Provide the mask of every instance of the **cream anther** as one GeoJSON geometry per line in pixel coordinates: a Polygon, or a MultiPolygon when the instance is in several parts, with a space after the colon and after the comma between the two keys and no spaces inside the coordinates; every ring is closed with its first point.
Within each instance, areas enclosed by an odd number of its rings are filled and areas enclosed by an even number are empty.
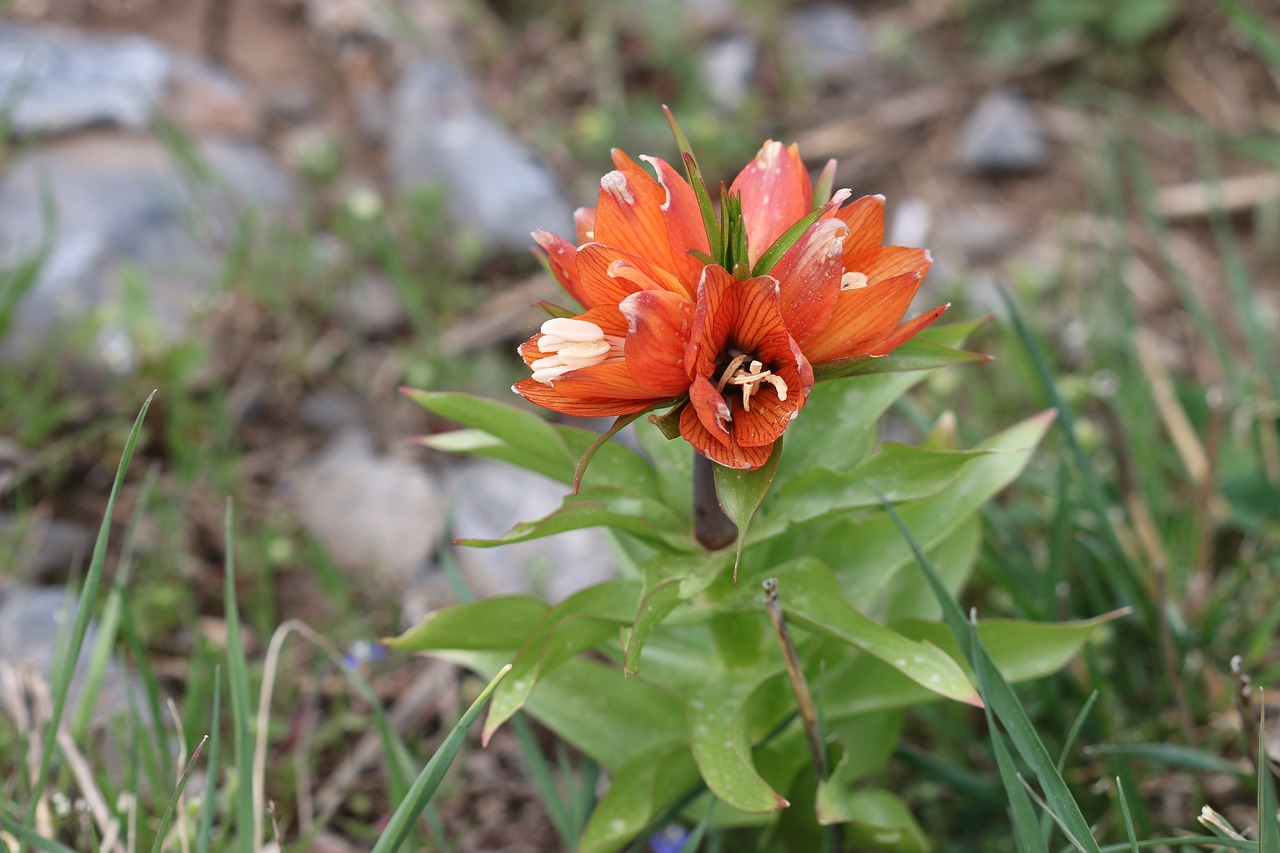
{"type": "Polygon", "coordinates": [[[842,274],[840,285],[840,290],[844,291],[863,288],[868,285],[868,277],[865,273],[853,271],[849,271],[842,274]]]}
{"type": "Polygon", "coordinates": [[[569,341],[575,341],[584,342],[602,339],[603,330],[595,324],[588,321],[569,318],[553,318],[544,322],[541,327],[542,334],[554,336],[569,341]]]}
{"type": "Polygon", "coordinates": [[[546,357],[534,360],[530,365],[533,379],[546,384],[573,370],[623,359],[624,338],[614,335],[606,335],[600,327],[588,321],[569,318],[553,318],[543,323],[541,329],[542,333],[537,342],[538,352],[549,353],[546,357]]]}

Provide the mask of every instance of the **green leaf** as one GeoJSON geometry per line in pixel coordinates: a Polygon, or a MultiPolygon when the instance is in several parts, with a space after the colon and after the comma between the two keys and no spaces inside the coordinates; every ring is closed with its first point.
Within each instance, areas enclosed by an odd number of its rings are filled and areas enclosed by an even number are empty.
{"type": "Polygon", "coordinates": [[[824,782],[820,783],[817,796],[817,812],[819,821],[824,824],[842,823],[850,825],[848,832],[855,850],[884,850],[893,853],[925,853],[931,849],[928,838],[913,817],[909,808],[903,800],[889,791],[874,788],[844,789],[824,782]]]}
{"type": "MultiPolygon", "coordinates": [[[[817,384],[811,391],[800,416],[788,428],[787,452],[781,462],[778,478],[780,482],[816,466],[835,471],[846,471],[858,464],[872,448],[877,432],[877,422],[890,405],[911,388],[931,375],[928,370],[902,373],[883,373],[855,376],[841,382],[817,384]]],[[[934,325],[919,335],[943,346],[959,346],[985,319],[956,324],[934,325]]]]}
{"type": "Polygon", "coordinates": [[[468,729],[475,722],[483,708],[508,671],[509,667],[502,667],[451,730],[415,781],[408,794],[396,809],[373,849],[371,853],[394,853],[407,839],[417,818],[427,806],[461,747],[468,729]]]}
{"type": "Polygon", "coordinates": [[[879,453],[865,460],[850,471],[836,472],[822,468],[812,468],[795,476],[780,487],[774,504],[755,524],[747,540],[752,544],[786,533],[791,526],[867,507],[878,507],[879,501],[870,483],[882,483],[888,499],[896,503],[928,497],[939,492],[955,480],[964,463],[985,451],[933,451],[902,444],[885,444],[879,453]]]}
{"type": "MultiPolygon", "coordinates": [[[[982,542],[983,521],[981,515],[975,514],[965,521],[960,527],[929,550],[928,554],[945,585],[953,594],[957,594],[970,576],[982,542]]],[[[884,593],[881,615],[886,624],[896,625],[907,619],[934,623],[941,618],[941,610],[931,595],[923,578],[916,572],[898,572],[889,580],[884,593]]]]}
{"type": "Polygon", "coordinates": [[[568,485],[571,481],[571,469],[562,459],[534,454],[524,449],[512,446],[498,437],[479,429],[462,429],[422,436],[412,440],[417,444],[446,453],[467,455],[499,460],[568,485]]]}
{"type": "Polygon", "coordinates": [[[452,606],[431,612],[416,626],[396,637],[380,640],[383,644],[409,652],[446,649],[485,650],[517,650],[539,621],[552,608],[545,602],[531,596],[503,596],[452,606]]]}
{"type": "Polygon", "coordinates": [[[638,673],[640,653],[654,630],[682,600],[681,591],[683,579],[677,578],[666,581],[647,591],[641,601],[633,622],[630,634],[626,644],[624,659],[624,672],[629,676],[638,673]]]}
{"type": "MultiPolygon", "coordinates": [[[[567,478],[576,459],[571,456],[564,442],[553,427],[534,414],[482,397],[459,393],[431,392],[402,388],[401,393],[431,412],[460,424],[489,434],[509,445],[528,454],[530,460],[542,465],[554,464],[560,473],[557,479],[567,478]]],[[[432,444],[432,437],[427,437],[423,443],[432,444]]]]}
{"type": "MultiPolygon", "coordinates": [[[[720,228],[714,204],[710,196],[688,139],[676,121],[671,111],[664,105],[663,109],[681,155],[688,178],[696,196],[711,249],[715,252],[720,243],[720,228]]],[[[722,256],[718,261],[724,261],[722,256]]]]}
{"type": "Polygon", "coordinates": [[[636,581],[615,580],[588,587],[565,600],[545,614],[524,641],[512,662],[510,675],[496,693],[483,732],[483,741],[487,742],[492,733],[524,705],[541,679],[576,654],[616,634],[619,627],[632,621],[641,585],[636,581]]]}
{"type": "MultiPolygon", "coordinates": [[[[781,235],[775,241],[770,247],[761,254],[754,268],[750,273],[754,276],[761,276],[769,274],[773,268],[786,252],[794,246],[804,234],[824,213],[828,205],[824,205],[813,210],[791,226],[781,235]]],[[[847,198],[845,190],[840,193],[847,198]]],[[[741,257],[746,258],[745,253],[741,257]]]]}
{"type": "Polygon", "coordinates": [[[777,569],[778,597],[789,620],[811,631],[847,642],[882,660],[922,686],[940,695],[973,705],[981,705],[977,692],[959,665],[943,651],[933,644],[908,638],[872,620],[855,609],[844,596],[834,574],[829,567],[812,558],[801,557],[777,569]]]}
{"type": "Polygon", "coordinates": [[[735,582],[744,544],[752,519],[773,482],[782,453],[782,442],[780,438],[775,443],[768,459],[760,468],[752,470],[731,469],[717,464],[713,465],[717,498],[726,515],[735,523],[738,531],[734,571],[735,582]]]}
{"type": "Polygon", "coordinates": [[[659,542],[680,551],[691,552],[699,550],[682,518],[658,501],[617,487],[598,485],[583,488],[576,494],[568,494],[559,508],[540,519],[519,523],[497,539],[461,539],[456,543],[474,547],[491,547],[537,539],[571,530],[600,526],[615,528],[655,542],[659,542]]]}
{"type": "MultiPolygon", "coordinates": [[[[978,635],[983,646],[1004,678],[1011,682],[1027,681],[1061,669],[1077,654],[1085,641],[1098,627],[1128,614],[1128,610],[1119,610],[1090,619],[1058,623],[1045,623],[1007,619],[982,620],[978,625],[978,635]]],[[[906,635],[935,644],[960,658],[962,652],[945,624],[910,621],[899,624],[899,629],[906,635]]]]}
{"type": "MultiPolygon", "coordinates": [[[[1050,411],[1032,417],[982,442],[977,448],[990,451],[967,461],[951,486],[936,495],[912,503],[899,510],[925,549],[932,548],[954,532],[981,508],[983,504],[1015,479],[1028,463],[1036,446],[1052,422],[1054,414],[1050,411]]],[[[826,561],[835,569],[845,595],[852,601],[873,601],[892,574],[910,562],[912,551],[897,532],[893,520],[883,512],[850,522],[836,524],[812,541],[809,553],[826,561]]]]}
{"type": "Polygon", "coordinates": [[[850,785],[880,770],[886,764],[897,748],[902,732],[904,717],[902,710],[896,710],[871,713],[843,719],[829,726],[829,738],[842,746],[842,754],[828,781],[850,785]]]}
{"type": "Polygon", "coordinates": [[[816,382],[862,375],[928,370],[959,364],[991,361],[993,356],[956,349],[939,344],[925,337],[917,336],[904,343],[884,357],[856,357],[825,362],[813,365],[816,382]]]}
{"type": "Polygon", "coordinates": [[[748,813],[767,813],[787,807],[788,802],[762,779],[754,768],[751,752],[750,724],[744,712],[753,693],[763,682],[776,678],[775,672],[762,679],[758,674],[751,678],[733,677],[711,678],[691,689],[686,702],[687,735],[694,759],[708,788],[727,805],[748,813]]]}
{"type": "Polygon", "coordinates": [[[656,754],[639,754],[613,775],[609,789],[592,813],[579,842],[579,853],[610,853],[617,850],[646,828],[656,815],[699,780],[698,769],[686,744],[671,745],[656,754]]]}
{"type": "MultiPolygon", "coordinates": [[[[1004,678],[1011,683],[1033,680],[1057,671],[1076,655],[1090,634],[1104,623],[1118,617],[1117,613],[1082,621],[1061,623],[1040,623],[1016,620],[985,620],[978,624],[978,634],[1004,678]],[[994,638],[994,645],[987,646],[987,636],[994,638]]],[[[875,710],[910,706],[933,698],[929,692],[879,660],[860,655],[860,657],[828,665],[824,704],[829,717],[836,719],[875,710]]],[[[960,648],[942,625],[909,621],[897,626],[903,635],[916,640],[927,641],[960,658],[960,648]]]]}
{"type": "Polygon", "coordinates": [[[674,511],[681,512],[687,527],[691,527],[693,451],[691,446],[683,440],[672,440],[664,436],[659,426],[651,422],[638,422],[636,432],[642,448],[652,461],[652,465],[658,480],[658,488],[664,502],[674,511]]]}

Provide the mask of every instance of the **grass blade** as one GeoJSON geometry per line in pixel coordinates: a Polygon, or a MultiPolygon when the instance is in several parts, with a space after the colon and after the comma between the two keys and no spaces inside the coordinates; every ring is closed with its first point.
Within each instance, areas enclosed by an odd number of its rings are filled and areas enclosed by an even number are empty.
{"type": "Polygon", "coordinates": [[[104,569],[114,507],[135,449],[147,411],[155,395],[154,390],[147,398],[137,416],[124,446],[75,613],[74,623],[62,656],[55,663],[51,679],[51,694],[53,708],[43,742],[38,773],[27,809],[26,823],[31,823],[48,781],[57,735],[66,707],[71,680],[88,628],[104,569]]]}
{"type": "Polygon", "coordinates": [[[200,822],[196,844],[196,853],[209,853],[212,834],[212,825],[217,799],[217,776],[219,768],[220,726],[220,710],[222,671],[220,666],[215,666],[214,673],[213,702],[210,729],[204,800],[201,806],[200,822]]]}
{"type": "Polygon", "coordinates": [[[200,754],[210,737],[206,735],[194,750],[161,817],[150,853],[160,853],[164,845],[164,837],[176,811],[182,795],[199,758],[200,754]]]}
{"type": "Polygon", "coordinates": [[[1107,539],[1111,554],[1123,570],[1121,574],[1125,584],[1128,602],[1139,611],[1145,624],[1156,625],[1155,604],[1147,592],[1137,567],[1129,556],[1115,528],[1109,512],[1110,506],[1096,472],[1079,441],[1074,412],[1067,405],[1052,374],[1047,354],[1035,338],[1012,297],[1001,287],[1000,296],[1008,311],[1014,331],[1030,359],[1041,386],[1057,413],[1059,424],[1084,489],[1107,539]]]}
{"type": "Polygon", "coordinates": [[[1280,853],[1280,823],[1277,819],[1277,803],[1273,776],[1271,770],[1271,762],[1266,750],[1266,737],[1261,734],[1266,731],[1265,722],[1265,704],[1262,700],[1262,691],[1259,690],[1258,752],[1256,757],[1257,781],[1258,853],[1280,853]]]}
{"type": "Polygon", "coordinates": [[[511,721],[526,769],[553,826],[566,847],[573,848],[581,831],[581,825],[575,825],[571,812],[557,786],[549,765],[542,753],[531,726],[523,713],[516,713],[511,721]]]}
{"type": "MultiPolygon", "coordinates": [[[[983,708],[986,718],[999,773],[1007,795],[1013,826],[1014,840],[1020,853],[1047,853],[1048,848],[1045,840],[1041,838],[1039,821],[1021,777],[1005,744],[1003,735],[997,725],[990,704],[986,704],[983,708]]],[[[980,648],[975,619],[970,619],[970,659],[977,657],[980,648]]],[[[978,686],[981,695],[987,695],[988,689],[983,673],[979,671],[978,686]]]]}
{"type": "Polygon", "coordinates": [[[112,652],[115,647],[123,611],[125,590],[132,572],[139,528],[158,477],[158,468],[153,465],[148,471],[139,493],[117,565],[115,578],[99,623],[99,628],[72,727],[73,738],[82,742],[89,729],[112,652]]]}
{"type": "Polygon", "coordinates": [[[508,664],[502,668],[457,722],[415,781],[408,794],[394,812],[386,828],[370,853],[391,853],[399,849],[409,834],[416,819],[426,807],[460,749],[468,729],[476,720],[499,684],[512,667],[508,664]]]}
{"type": "Polygon", "coordinates": [[[1019,753],[1036,775],[1046,794],[1047,801],[1061,828],[1075,847],[1088,853],[1098,853],[1098,845],[1084,816],[1013,690],[998,670],[982,645],[975,642],[970,649],[968,621],[920,546],[890,502],[880,493],[880,500],[914,554],[944,614],[944,618],[961,648],[965,649],[977,677],[987,687],[982,697],[1005,728],[1019,753]]]}
{"type": "Polygon", "coordinates": [[[234,739],[234,769],[238,777],[236,805],[235,809],[238,849],[246,853],[254,853],[262,848],[262,824],[251,776],[254,749],[249,678],[240,627],[235,586],[233,505],[229,498],[226,505],[224,529],[225,565],[225,618],[227,630],[227,661],[234,739]]]}
{"type": "Polygon", "coordinates": [[[43,853],[77,853],[74,850],[56,841],[45,838],[37,833],[6,818],[0,818],[0,824],[24,844],[28,844],[34,849],[43,853]]]}

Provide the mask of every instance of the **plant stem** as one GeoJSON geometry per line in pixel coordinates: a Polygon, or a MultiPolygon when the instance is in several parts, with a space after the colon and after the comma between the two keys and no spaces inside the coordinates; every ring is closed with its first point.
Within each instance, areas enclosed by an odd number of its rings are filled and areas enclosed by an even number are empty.
{"type": "Polygon", "coordinates": [[[695,539],[708,550],[718,550],[734,543],[737,537],[737,526],[726,515],[720,505],[716,493],[713,463],[701,455],[695,453],[693,472],[693,510],[695,539]]]}

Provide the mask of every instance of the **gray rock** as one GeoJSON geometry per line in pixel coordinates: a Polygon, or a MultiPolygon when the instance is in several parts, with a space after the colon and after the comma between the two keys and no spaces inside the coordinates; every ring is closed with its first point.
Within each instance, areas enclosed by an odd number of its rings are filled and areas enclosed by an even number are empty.
{"type": "Polygon", "coordinates": [[[301,423],[309,428],[328,433],[341,433],[364,428],[368,403],[353,395],[347,395],[326,391],[319,391],[307,395],[300,403],[298,416],[301,423]]]}
{"type": "Polygon", "coordinates": [[[531,246],[530,232],[536,229],[573,234],[571,209],[558,182],[543,164],[480,104],[478,91],[460,68],[437,59],[417,59],[404,71],[393,93],[389,133],[389,165],[395,189],[404,193],[434,186],[444,188],[448,212],[457,228],[476,235],[492,247],[521,252],[531,246]]]}
{"type": "Polygon", "coordinates": [[[444,531],[444,505],[435,481],[422,467],[408,460],[374,454],[368,435],[354,431],[341,434],[318,456],[298,471],[290,484],[292,502],[303,526],[324,545],[341,568],[402,589],[421,576],[444,531]]]}
{"type": "Polygon", "coordinates": [[[843,5],[827,3],[798,10],[793,13],[785,25],[783,37],[783,59],[787,66],[787,71],[803,81],[843,81],[848,79],[873,56],[873,43],[868,27],[853,10],[843,5]]]}
{"type": "MultiPolygon", "coordinates": [[[[470,590],[479,597],[527,592],[535,592],[557,602],[583,588],[615,577],[616,572],[605,533],[593,528],[568,532],[545,538],[493,548],[456,547],[452,553],[470,590]]],[[[536,520],[556,509],[569,490],[566,486],[503,463],[476,460],[465,465],[455,477],[455,504],[452,532],[456,538],[497,538],[520,522],[536,520]]]]}
{"type": "Polygon", "coordinates": [[[949,210],[942,239],[951,242],[962,250],[971,263],[984,261],[1000,257],[1017,247],[1020,237],[1018,223],[1002,208],[995,205],[974,203],[949,210]]]}
{"type": "Polygon", "coordinates": [[[359,277],[352,282],[342,299],[344,311],[338,321],[355,333],[371,337],[385,336],[395,332],[406,324],[407,316],[402,300],[394,285],[385,276],[368,274],[359,277]]]}
{"type": "Polygon", "coordinates": [[[48,26],[0,22],[0,104],[12,100],[9,131],[16,136],[54,135],[101,125],[135,131],[148,128],[156,111],[164,112],[185,133],[251,137],[261,129],[262,111],[256,99],[235,75],[200,59],[172,51],[158,43],[139,36],[114,36],[76,33],[48,26]]]}
{"type": "Polygon", "coordinates": [[[713,40],[704,47],[701,62],[703,82],[708,94],[715,105],[724,111],[733,111],[742,106],[751,90],[758,60],[759,48],[754,38],[748,33],[733,33],[713,40]]]}
{"type": "Polygon", "coordinates": [[[145,127],[164,91],[171,69],[171,55],[158,44],[137,36],[84,36],[49,27],[0,22],[0,101],[13,100],[10,129],[15,135],[52,134],[99,124],[135,129],[145,127]]]}
{"type": "Polygon", "coordinates": [[[12,546],[9,568],[31,583],[42,584],[63,584],[69,576],[82,574],[88,564],[95,543],[95,531],[81,524],[59,519],[39,518],[27,523],[8,513],[0,513],[0,544],[12,546]]]}
{"type": "Polygon", "coordinates": [[[300,123],[313,118],[318,114],[321,103],[320,92],[307,81],[285,81],[271,88],[266,95],[266,109],[271,116],[282,121],[300,123]]]}
{"type": "MultiPolygon", "coordinates": [[[[48,682],[57,656],[59,636],[70,630],[75,600],[69,599],[64,589],[13,584],[0,591],[0,662],[17,667],[29,664],[48,682]]],[[[145,706],[141,684],[113,657],[108,661],[93,713],[94,724],[104,724],[130,707],[130,693],[134,698],[134,705],[141,710],[145,706]]],[[[68,709],[76,708],[83,689],[91,650],[97,637],[96,623],[91,621],[72,678],[68,709]]]]}
{"type": "Polygon", "coordinates": [[[58,141],[33,150],[0,179],[0,267],[10,266],[39,251],[47,238],[48,254],[35,285],[18,308],[16,320],[0,347],[0,357],[20,356],[38,351],[57,327],[97,313],[103,324],[92,353],[111,367],[129,370],[140,342],[132,339],[130,330],[142,319],[160,340],[171,342],[184,335],[191,310],[207,298],[217,276],[217,258],[208,240],[196,238],[193,226],[210,239],[230,235],[235,218],[249,207],[282,208],[292,195],[288,181],[261,150],[244,144],[209,140],[194,149],[215,177],[213,186],[203,186],[177,163],[160,141],[108,133],[58,141]],[[121,297],[130,276],[144,286],[152,308],[144,318],[124,318],[121,297]],[[42,206],[47,195],[55,216],[46,222],[42,206]]]}
{"type": "Polygon", "coordinates": [[[1000,174],[1040,170],[1048,164],[1049,148],[1042,126],[1019,93],[1009,89],[996,89],[984,95],[962,126],[954,148],[955,158],[962,167],[973,172],[985,174],[1000,174]]]}
{"type": "Polygon", "coordinates": [[[226,70],[200,59],[179,54],[174,54],[165,97],[160,109],[182,130],[192,135],[252,138],[261,132],[264,120],[264,110],[259,98],[252,94],[240,79],[226,70]]]}

